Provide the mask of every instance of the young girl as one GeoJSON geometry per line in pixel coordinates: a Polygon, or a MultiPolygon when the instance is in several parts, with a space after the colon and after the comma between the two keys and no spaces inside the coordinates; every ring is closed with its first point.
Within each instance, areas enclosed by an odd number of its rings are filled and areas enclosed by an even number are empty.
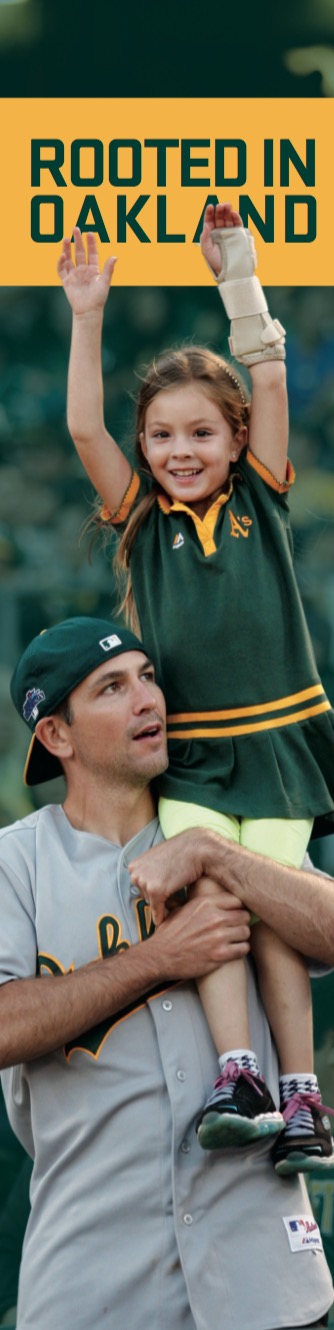
{"type": "MultiPolygon", "coordinates": [[[[294,475],[287,458],[288,423],[284,357],[284,329],[270,318],[261,288],[253,273],[255,261],[253,243],[238,214],[227,204],[207,207],[201,245],[232,321],[231,351],[249,367],[252,383],[251,412],[245,387],[227,362],[203,348],[191,347],[163,354],[149,369],[138,395],[137,428],[138,475],[134,472],[104,425],[100,350],[103,314],[115,260],[110,258],[100,274],[94,237],[87,236],[88,260],[79,231],[75,230],[75,266],[72,261],[70,241],[65,240],[58,269],[74,316],[69,375],[68,424],[80,457],[104,504],[100,517],[123,533],[117,560],[129,573],[125,609],[136,609],[145,642],[150,648],[167,701],[170,764],[160,783],[159,817],[166,837],[196,825],[209,827],[277,861],[300,866],[315,818],[334,811],[333,715],[318,676],[294,576],[286,495],[294,475]]],[[[203,1148],[248,1145],[275,1137],[274,1156],[278,1172],[309,1170],[331,1157],[331,1137],[313,1070],[311,997],[305,962],[258,920],[252,926],[252,952],[257,965],[263,1000],[279,1053],[281,1113],[277,1113],[251,1046],[247,1007],[246,968],[242,960],[222,967],[197,983],[218,1055],[220,1074],[204,1108],[197,1135],[203,1148]]],[[[174,883],[162,883],[160,905],[155,891],[155,922],[160,923],[174,883]]],[[[150,873],[133,866],[133,879],[150,894],[150,873]]],[[[220,890],[204,880],[194,889],[199,892],[220,890]]]]}

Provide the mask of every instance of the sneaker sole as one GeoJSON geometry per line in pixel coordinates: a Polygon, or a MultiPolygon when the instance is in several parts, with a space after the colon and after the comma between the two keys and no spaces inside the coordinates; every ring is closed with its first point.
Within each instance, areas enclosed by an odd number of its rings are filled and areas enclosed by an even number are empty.
{"type": "Polygon", "coordinates": [[[304,1152],[292,1152],[283,1159],[274,1164],[276,1173],[280,1176],[284,1177],[299,1173],[304,1173],[324,1171],[334,1169],[334,1154],[329,1156],[307,1155],[304,1152]]]}
{"type": "Polygon", "coordinates": [[[237,1148],[244,1145],[268,1142],[268,1148],[270,1148],[273,1140],[285,1127],[284,1119],[279,1112],[261,1115],[253,1119],[226,1113],[221,1114],[212,1112],[206,1114],[205,1118],[198,1128],[198,1137],[199,1143],[203,1149],[237,1148]]]}

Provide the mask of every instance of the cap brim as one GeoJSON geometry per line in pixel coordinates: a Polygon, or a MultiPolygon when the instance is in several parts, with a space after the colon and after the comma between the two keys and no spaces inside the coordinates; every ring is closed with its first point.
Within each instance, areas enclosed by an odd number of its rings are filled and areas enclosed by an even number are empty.
{"type": "Polygon", "coordinates": [[[30,744],[26,760],[23,777],[25,783],[28,787],[49,781],[63,775],[63,771],[58,759],[54,757],[38,739],[36,735],[33,735],[30,744]]]}

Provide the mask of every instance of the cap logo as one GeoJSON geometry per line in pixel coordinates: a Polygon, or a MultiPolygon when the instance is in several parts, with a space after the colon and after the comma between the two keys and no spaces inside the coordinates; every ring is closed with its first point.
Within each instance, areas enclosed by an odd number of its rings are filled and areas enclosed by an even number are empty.
{"type": "Polygon", "coordinates": [[[38,717],[39,713],[38,703],[45,700],[45,694],[42,689],[32,688],[27,691],[22,710],[25,721],[29,722],[32,717],[35,721],[38,717]]]}
{"type": "Polygon", "coordinates": [[[112,650],[116,646],[121,645],[121,639],[115,634],[106,637],[100,640],[99,644],[105,652],[112,650]]]}

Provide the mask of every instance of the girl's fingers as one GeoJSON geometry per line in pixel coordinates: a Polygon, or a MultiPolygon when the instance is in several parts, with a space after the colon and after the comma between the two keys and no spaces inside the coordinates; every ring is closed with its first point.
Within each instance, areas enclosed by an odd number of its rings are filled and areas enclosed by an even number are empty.
{"type": "Polygon", "coordinates": [[[82,237],[81,232],[76,226],[73,230],[74,243],[76,263],[78,267],[86,263],[86,255],[82,237]]]}
{"type": "Polygon", "coordinates": [[[87,233],[87,254],[88,264],[91,263],[95,266],[98,265],[98,252],[97,248],[96,239],[94,233],[87,233]]]}
{"type": "Polygon", "coordinates": [[[73,266],[71,254],[71,243],[68,238],[64,238],[63,243],[63,249],[57,264],[57,269],[58,273],[62,278],[68,274],[73,266]]]}
{"type": "Polygon", "coordinates": [[[215,215],[215,219],[217,227],[224,226],[228,227],[231,226],[238,226],[242,225],[242,221],[240,215],[232,206],[229,202],[216,205],[215,215]]]}
{"type": "Polygon", "coordinates": [[[102,271],[102,275],[110,284],[114,269],[118,259],[114,256],[108,259],[105,264],[102,271]]]}

